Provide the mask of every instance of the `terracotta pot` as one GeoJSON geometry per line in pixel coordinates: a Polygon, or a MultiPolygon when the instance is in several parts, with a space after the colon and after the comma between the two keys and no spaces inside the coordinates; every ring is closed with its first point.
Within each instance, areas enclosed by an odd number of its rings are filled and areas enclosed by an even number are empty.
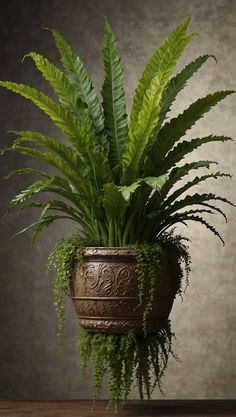
{"type": "MultiPolygon", "coordinates": [[[[138,293],[138,278],[136,270],[135,251],[128,248],[119,248],[101,247],[97,248],[87,247],[84,252],[84,262],[75,264],[71,285],[71,297],[80,322],[81,327],[89,331],[99,331],[113,333],[125,333],[132,330],[138,333],[143,333],[143,315],[144,307],[139,307],[135,309],[139,304],[138,293]]],[[[165,325],[171,310],[176,293],[176,286],[173,281],[168,264],[168,260],[165,256],[161,262],[160,275],[157,280],[155,297],[155,301],[151,312],[148,319],[148,332],[156,332],[162,329],[165,325]]],[[[148,295],[148,285],[146,285],[146,295],[148,295]]]]}

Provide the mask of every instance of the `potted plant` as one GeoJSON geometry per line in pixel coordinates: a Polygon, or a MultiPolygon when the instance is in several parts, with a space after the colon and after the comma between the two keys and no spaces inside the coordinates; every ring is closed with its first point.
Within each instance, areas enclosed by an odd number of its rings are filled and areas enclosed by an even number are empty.
{"type": "Polygon", "coordinates": [[[27,85],[2,80],[0,85],[30,100],[48,115],[65,136],[68,144],[39,132],[26,131],[12,132],[16,137],[11,146],[1,152],[12,151],[37,159],[56,168],[57,173],[52,176],[43,171],[32,168],[17,169],[9,174],[7,178],[20,174],[39,174],[39,179],[12,199],[7,211],[18,206],[22,209],[33,207],[40,209],[39,219],[16,234],[34,228],[33,243],[43,229],[57,220],[68,219],[75,222],[80,230],[58,243],[49,257],[49,266],[56,269],[54,293],[59,322],[58,333],[62,333],[64,322],[64,299],[69,294],[72,299],[83,330],[79,341],[82,365],[84,369],[91,358],[94,363],[95,399],[100,391],[103,377],[107,372],[111,404],[118,408],[127,397],[136,376],[141,399],[146,395],[149,399],[155,386],[161,387],[161,379],[167,366],[169,354],[173,354],[172,345],[173,333],[170,326],[169,315],[175,297],[182,292],[184,277],[187,282],[190,269],[190,257],[184,237],[176,233],[173,227],[179,223],[186,225],[191,221],[200,222],[224,242],[219,233],[203,216],[218,212],[226,219],[224,212],[214,203],[221,202],[233,205],[230,201],[211,192],[189,194],[193,187],[210,178],[231,177],[218,169],[184,182],[190,172],[202,168],[210,168],[217,162],[206,160],[179,164],[183,158],[200,146],[210,142],[225,142],[232,139],[224,136],[212,135],[188,140],[181,140],[187,131],[216,104],[234,92],[218,91],[197,100],[175,118],[165,120],[178,93],[184,88],[191,77],[213,55],[201,55],[188,64],[176,76],[171,76],[181,55],[195,36],[187,33],[190,18],[185,18],[153,54],[144,70],[135,92],[129,122],[127,116],[123,83],[123,72],[115,38],[109,23],[105,19],[105,30],[102,48],[105,76],[101,91],[102,105],[81,60],[57,30],[50,30],[59,51],[64,72],[36,52],[30,52],[24,59],[31,58],[58,97],[59,104],[43,93],[27,85]],[[34,198],[45,192],[56,195],[44,203],[34,198]]]}

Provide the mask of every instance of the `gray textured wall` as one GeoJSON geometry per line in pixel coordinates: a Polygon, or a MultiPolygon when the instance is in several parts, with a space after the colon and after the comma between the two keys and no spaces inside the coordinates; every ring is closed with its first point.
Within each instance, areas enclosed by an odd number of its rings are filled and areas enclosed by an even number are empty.
{"type": "MultiPolygon", "coordinates": [[[[21,64],[22,56],[30,50],[37,50],[58,63],[58,56],[49,33],[40,30],[46,26],[58,28],[79,52],[87,67],[97,88],[100,88],[103,72],[100,57],[100,47],[103,29],[103,14],[109,18],[117,36],[124,64],[127,101],[129,108],[134,88],[146,61],[165,35],[187,14],[192,16],[191,31],[199,31],[201,36],[194,41],[182,60],[181,66],[203,52],[217,55],[218,64],[209,61],[180,96],[173,113],[181,111],[195,99],[213,90],[236,88],[235,70],[236,66],[236,29],[236,1],[228,0],[144,0],[99,0],[5,1],[1,2],[0,31],[0,79],[8,79],[32,84],[45,91],[50,91],[29,60],[21,64]]],[[[71,306],[67,304],[67,321],[65,335],[64,356],[59,355],[55,338],[55,316],[52,298],[52,278],[45,277],[45,266],[48,254],[57,239],[72,231],[72,225],[66,223],[54,226],[42,235],[33,252],[30,243],[30,232],[12,240],[10,236],[36,217],[34,211],[26,213],[13,212],[1,225],[0,298],[1,335],[0,350],[0,397],[14,398],[90,398],[92,393],[91,376],[76,383],[78,356],[74,347],[75,335],[78,331],[78,324],[71,306]]],[[[191,246],[193,261],[191,284],[182,302],[177,299],[171,315],[177,338],[175,348],[182,361],[180,365],[171,360],[164,382],[164,386],[167,398],[234,398],[236,391],[235,321],[236,216],[234,210],[228,208],[229,222],[226,226],[220,218],[215,217],[215,222],[227,242],[225,248],[200,226],[193,226],[187,235],[193,239],[191,246]]],[[[1,147],[10,142],[10,136],[4,133],[11,129],[29,129],[43,131],[50,135],[58,135],[57,131],[42,113],[23,99],[7,92],[0,91],[0,117],[1,147]]],[[[212,133],[235,136],[236,98],[228,98],[197,124],[191,133],[191,138],[212,133]]],[[[196,157],[220,160],[222,170],[235,174],[232,181],[209,182],[209,190],[223,194],[235,200],[236,171],[234,144],[224,145],[206,146],[195,153],[196,157]]],[[[6,202],[30,182],[25,176],[7,183],[2,178],[9,170],[24,166],[40,167],[39,163],[13,154],[9,154],[1,159],[1,213],[6,206],[6,202]]],[[[134,388],[132,396],[136,397],[138,392],[134,388]]],[[[160,394],[156,391],[154,397],[159,398],[160,394]]]]}

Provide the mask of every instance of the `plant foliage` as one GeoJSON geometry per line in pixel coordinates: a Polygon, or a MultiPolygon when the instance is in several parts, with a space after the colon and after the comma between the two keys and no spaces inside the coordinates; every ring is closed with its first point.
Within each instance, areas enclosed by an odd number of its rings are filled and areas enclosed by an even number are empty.
{"type": "Polygon", "coordinates": [[[150,290],[143,317],[144,334],[112,335],[83,333],[80,342],[81,355],[84,369],[91,358],[94,362],[95,398],[99,394],[104,374],[107,370],[109,375],[110,404],[117,406],[129,395],[135,373],[142,399],[145,393],[149,399],[155,384],[160,385],[161,378],[166,368],[169,354],[172,350],[172,333],[169,326],[156,335],[146,335],[148,315],[152,306],[154,291],[162,257],[166,253],[175,254],[169,259],[176,283],[176,291],[181,294],[184,271],[187,281],[190,268],[190,257],[181,237],[171,232],[177,223],[186,225],[193,221],[201,224],[224,242],[219,233],[207,218],[217,212],[227,221],[227,217],[219,204],[235,205],[227,199],[212,192],[186,194],[199,184],[210,179],[219,179],[231,175],[211,168],[217,162],[209,160],[193,160],[189,163],[183,159],[205,143],[230,142],[231,138],[221,134],[183,140],[186,133],[212,108],[235,91],[230,90],[214,92],[198,99],[180,114],[173,118],[169,118],[169,113],[180,91],[185,87],[192,76],[213,56],[205,54],[188,63],[179,73],[173,75],[180,57],[196,35],[187,33],[190,19],[186,17],[162,43],[149,59],[135,90],[129,122],[127,115],[122,65],[115,36],[108,21],[106,19],[102,49],[104,68],[104,80],[101,91],[101,103],[85,67],[80,58],[60,33],[54,29],[49,29],[60,55],[62,70],[37,52],[30,52],[24,57],[31,60],[57,96],[57,100],[29,85],[1,80],[0,86],[29,100],[50,118],[64,136],[64,140],[48,136],[44,133],[26,130],[10,132],[16,136],[11,146],[2,149],[1,154],[11,151],[42,161],[46,169],[38,170],[33,167],[19,168],[9,173],[8,178],[18,175],[37,175],[38,179],[21,191],[10,201],[7,212],[18,206],[22,209],[35,208],[39,210],[39,218],[16,234],[33,229],[33,243],[44,228],[58,220],[65,219],[73,221],[80,228],[81,236],[75,235],[58,243],[49,258],[49,268],[54,267],[56,271],[54,294],[58,320],[58,334],[62,332],[64,321],[64,298],[68,293],[74,263],[82,260],[84,246],[132,246],[136,251],[140,303],[144,303],[143,296],[144,288],[148,282],[150,290]],[[200,169],[212,169],[207,173],[196,175],[190,181],[188,175],[200,169]],[[51,166],[56,170],[54,176],[47,173],[47,166],[51,166]],[[42,193],[48,195],[46,202],[39,199],[42,193]],[[154,380],[150,379],[153,370],[154,380]]]}
{"type": "MultiPolygon", "coordinates": [[[[57,30],[50,29],[60,54],[63,70],[59,69],[45,57],[35,52],[28,53],[25,58],[30,58],[58,96],[58,103],[47,95],[30,86],[3,80],[0,85],[30,100],[46,114],[64,134],[68,144],[64,144],[56,138],[51,138],[42,133],[29,131],[13,132],[17,137],[9,148],[3,149],[2,153],[11,150],[30,157],[39,159],[46,165],[52,165],[58,171],[54,177],[41,178],[19,194],[10,202],[9,210],[17,205],[28,207],[27,201],[43,192],[55,193],[56,199],[43,206],[36,201],[31,204],[41,210],[38,221],[30,225],[36,232],[36,236],[46,227],[58,219],[65,218],[74,221],[81,226],[84,235],[108,246],[123,246],[129,244],[147,243],[154,244],[163,232],[179,222],[197,221],[201,223],[220,238],[219,233],[202,216],[205,212],[198,206],[210,203],[213,213],[215,201],[233,204],[211,193],[195,194],[191,197],[191,204],[196,205],[194,214],[188,211],[189,199],[178,201],[182,193],[201,182],[211,178],[230,176],[219,171],[195,178],[184,186],[178,182],[194,170],[200,168],[210,168],[211,161],[198,161],[176,166],[190,153],[202,145],[211,142],[226,142],[232,139],[222,135],[211,135],[186,141],[181,140],[187,131],[216,104],[234,92],[230,90],[218,91],[198,99],[176,117],[166,121],[167,116],[178,94],[187,84],[192,75],[213,55],[203,55],[186,65],[183,70],[171,78],[180,57],[196,34],[187,34],[190,18],[186,18],[179,25],[163,42],[150,58],[137,86],[134,96],[129,123],[128,124],[123,81],[123,71],[115,37],[110,25],[106,19],[102,50],[105,76],[101,92],[103,100],[101,104],[88,74],[80,58],[57,30]]],[[[35,174],[35,169],[17,169],[14,174],[35,174]]],[[[40,177],[45,177],[45,172],[37,172],[40,177]]]]}
{"type": "Polygon", "coordinates": [[[95,387],[94,402],[100,393],[104,376],[107,372],[109,384],[109,406],[112,406],[116,410],[121,407],[128,396],[135,378],[137,384],[139,389],[140,398],[143,399],[145,395],[149,400],[152,392],[158,384],[161,390],[161,381],[167,367],[169,356],[170,354],[175,357],[172,347],[172,342],[174,335],[171,330],[169,322],[165,328],[156,334],[149,334],[148,336],[138,335],[133,332],[126,334],[118,334],[94,333],[82,331],[79,336],[79,347],[81,355],[81,369],[85,372],[88,362],[92,359],[94,366],[93,375],[95,387]]]}
{"type": "MultiPolygon", "coordinates": [[[[25,56],[31,58],[42,75],[49,83],[58,97],[59,104],[43,93],[28,85],[2,81],[0,85],[30,100],[52,119],[68,141],[67,145],[55,138],[51,138],[41,133],[28,131],[13,132],[17,137],[10,148],[2,149],[2,153],[11,150],[40,160],[56,169],[58,175],[37,181],[14,198],[9,205],[9,210],[17,205],[25,204],[32,196],[36,197],[43,192],[53,193],[61,199],[50,202],[46,207],[38,202],[33,203],[41,212],[39,219],[30,226],[35,229],[34,239],[48,225],[61,218],[70,219],[80,225],[85,235],[108,246],[120,246],[145,242],[153,244],[162,233],[177,223],[192,221],[200,222],[216,235],[221,238],[218,232],[201,216],[205,213],[198,205],[211,205],[212,213],[216,210],[223,213],[221,209],[214,206],[214,200],[233,205],[231,202],[212,193],[196,194],[191,195],[191,205],[196,205],[194,214],[188,211],[189,199],[177,200],[185,191],[207,179],[230,176],[219,171],[198,177],[178,188],[178,182],[193,170],[201,168],[209,168],[212,161],[198,161],[176,166],[190,153],[203,144],[210,142],[225,142],[232,139],[228,137],[212,135],[187,141],[181,139],[189,129],[215,105],[234,91],[228,90],[215,92],[199,99],[192,104],[180,115],[166,122],[166,117],[177,95],[187,84],[192,75],[212,56],[206,55],[198,57],[187,65],[180,73],[171,78],[173,72],[179,59],[195,34],[186,34],[190,18],[186,18],[164,41],[149,60],[136,89],[129,124],[127,118],[123,80],[123,71],[115,37],[110,25],[106,19],[102,51],[104,63],[105,79],[102,88],[102,106],[100,103],[88,74],[81,60],[58,31],[50,29],[59,52],[64,71],[60,70],[46,58],[35,52],[31,52],[25,56]],[[48,217],[47,210],[53,210],[48,217]],[[64,205],[60,200],[66,200],[64,205]]],[[[23,169],[9,175],[29,174],[34,171],[23,169]]],[[[44,171],[37,171],[38,175],[45,177],[44,171]]]]}
{"type": "Polygon", "coordinates": [[[56,278],[54,282],[54,287],[53,291],[54,295],[54,302],[56,310],[58,321],[58,328],[57,335],[59,340],[63,332],[65,318],[64,315],[64,308],[65,298],[69,295],[70,291],[70,286],[71,278],[74,266],[76,262],[83,262],[83,251],[86,246],[95,246],[99,245],[99,242],[84,239],[79,235],[73,235],[68,238],[65,238],[59,241],[51,253],[48,260],[48,265],[47,272],[54,269],[56,274],[56,278]]]}

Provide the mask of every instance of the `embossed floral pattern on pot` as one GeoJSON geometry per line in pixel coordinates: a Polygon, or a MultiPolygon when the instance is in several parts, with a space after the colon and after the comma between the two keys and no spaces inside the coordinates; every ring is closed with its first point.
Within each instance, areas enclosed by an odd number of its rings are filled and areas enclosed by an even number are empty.
{"type": "MultiPolygon", "coordinates": [[[[123,333],[133,330],[139,333],[143,333],[143,317],[145,298],[142,306],[138,308],[139,302],[139,297],[138,276],[136,270],[136,264],[135,251],[129,248],[102,248],[85,248],[84,255],[84,262],[76,264],[74,269],[71,286],[71,297],[81,325],[85,329],[89,331],[100,331],[112,333],[123,333]]],[[[172,277],[169,270],[167,261],[163,260],[160,267],[160,272],[157,281],[155,292],[155,300],[148,319],[148,332],[156,332],[165,326],[172,307],[176,292],[172,277]]],[[[148,294],[148,288],[146,288],[146,294],[148,294]]]]}

